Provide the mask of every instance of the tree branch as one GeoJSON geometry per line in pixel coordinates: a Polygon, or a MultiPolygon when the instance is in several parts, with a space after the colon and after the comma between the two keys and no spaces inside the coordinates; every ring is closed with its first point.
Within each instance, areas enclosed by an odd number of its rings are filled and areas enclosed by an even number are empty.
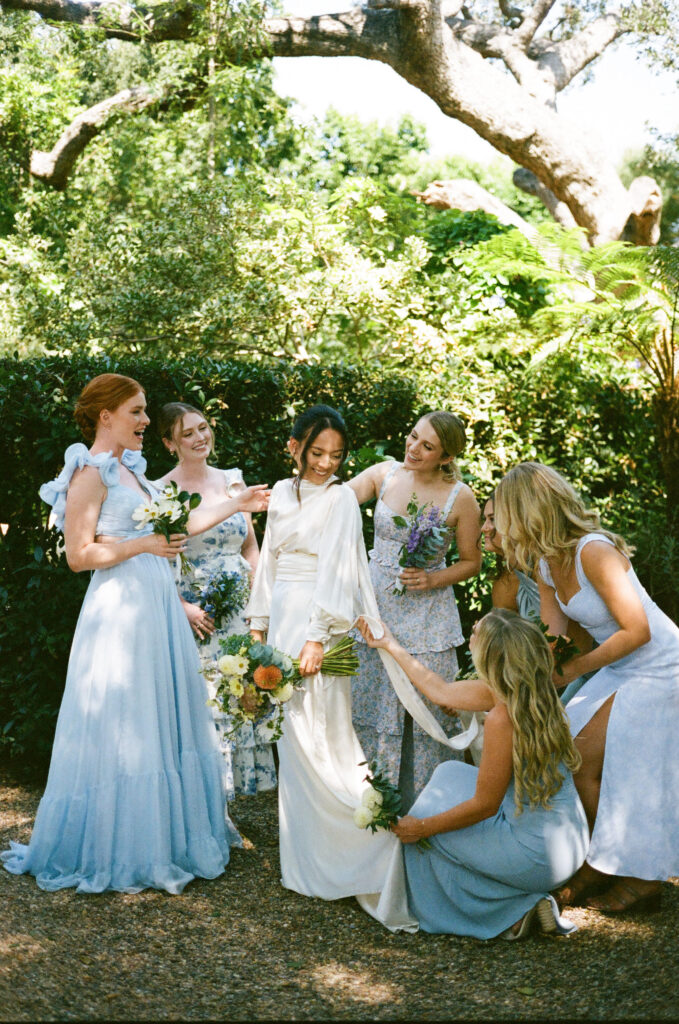
{"type": "Polygon", "coordinates": [[[121,113],[137,113],[158,102],[160,97],[144,87],[137,87],[130,89],[126,89],[111,97],[95,105],[77,116],[64,132],[50,152],[36,151],[31,155],[30,174],[58,191],[64,189],[79,157],[89,142],[106,128],[112,117],[121,113]]]}
{"type": "Polygon", "coordinates": [[[74,24],[101,28],[107,37],[137,42],[142,36],[150,42],[189,39],[199,10],[187,0],[183,5],[176,6],[171,3],[137,7],[113,0],[42,0],[0,0],[0,6],[5,10],[33,11],[49,21],[74,24]]]}
{"type": "Polygon", "coordinates": [[[556,0],[535,0],[535,2],[528,12],[524,15],[522,23],[515,31],[515,35],[518,41],[525,45],[532,39],[539,27],[548,15],[556,0]]]}
{"type": "Polygon", "coordinates": [[[554,193],[543,185],[533,173],[524,168],[517,168],[513,175],[513,182],[516,187],[525,192],[538,198],[557,222],[567,229],[575,228],[577,226],[574,218],[566,204],[558,200],[554,193]]]}
{"type": "Polygon", "coordinates": [[[465,179],[455,179],[447,181],[435,181],[429,184],[424,192],[412,193],[422,202],[438,210],[455,209],[464,212],[471,212],[480,209],[496,217],[502,223],[516,228],[533,242],[536,236],[535,228],[476,182],[465,179]]]}
{"type": "Polygon", "coordinates": [[[631,31],[617,14],[608,14],[596,19],[575,35],[556,44],[546,39],[533,42],[528,50],[529,56],[536,57],[539,65],[545,69],[549,68],[554,80],[556,91],[560,91],[592,61],[602,53],[614,40],[631,31]]]}

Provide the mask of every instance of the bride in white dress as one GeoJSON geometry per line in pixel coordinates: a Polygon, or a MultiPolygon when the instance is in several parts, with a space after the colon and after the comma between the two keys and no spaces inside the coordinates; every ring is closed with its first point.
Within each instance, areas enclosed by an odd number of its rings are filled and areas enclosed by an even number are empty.
{"type": "MultiPolygon", "coordinates": [[[[378,910],[379,897],[399,845],[391,832],[358,830],[352,817],[366,787],[364,757],[351,721],[351,678],[325,676],[322,671],[323,653],[346,633],[361,613],[376,621],[377,609],[369,575],[356,495],[336,477],[347,451],[346,427],[339,413],[326,406],[315,406],[297,418],[288,447],[298,467],[298,477],[279,481],[273,488],[263,545],[250,601],[244,613],[250,620],[251,633],[300,660],[300,669],[307,681],[286,705],[283,735],[279,743],[279,817],[282,885],[304,895],[330,899],[356,896],[364,908],[390,927],[416,929],[416,923],[408,913],[404,887],[400,883],[378,910]]],[[[441,741],[459,750],[474,738],[463,734],[448,739],[389,654],[384,659],[393,684],[414,718],[441,741]]]]}

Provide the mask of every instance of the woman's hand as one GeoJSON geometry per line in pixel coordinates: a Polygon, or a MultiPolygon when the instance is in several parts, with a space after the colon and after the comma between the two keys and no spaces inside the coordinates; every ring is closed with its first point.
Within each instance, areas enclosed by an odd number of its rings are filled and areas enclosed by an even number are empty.
{"type": "Polygon", "coordinates": [[[299,656],[300,666],[299,671],[302,676],[312,675],[320,671],[322,665],[324,653],[322,644],[314,641],[307,641],[303,647],[299,656]]]}
{"type": "Polygon", "coordinates": [[[265,635],[263,631],[258,629],[250,629],[250,635],[255,643],[265,643],[265,635]]]}
{"type": "Polygon", "coordinates": [[[434,588],[434,581],[431,574],[422,568],[409,567],[402,570],[399,577],[400,581],[404,584],[407,590],[414,591],[426,591],[434,588]]]}
{"type": "Polygon", "coordinates": [[[578,666],[578,658],[575,657],[562,664],[559,671],[555,669],[551,679],[557,689],[563,689],[582,674],[578,666]]]}
{"type": "Polygon", "coordinates": [[[374,648],[382,648],[386,649],[394,639],[393,635],[387,626],[382,622],[381,624],[384,631],[383,636],[377,639],[374,636],[370,628],[365,619],[361,616],[357,621],[357,626],[368,646],[374,648]]]}
{"type": "Polygon", "coordinates": [[[256,513],[266,510],[268,506],[271,492],[266,484],[250,486],[241,491],[235,496],[238,502],[238,510],[242,512],[256,513]]]}
{"type": "Polygon", "coordinates": [[[169,541],[161,534],[152,533],[147,536],[145,548],[146,552],[171,560],[186,550],[186,546],[187,534],[171,534],[169,541]]]}
{"type": "Polygon", "coordinates": [[[415,843],[425,838],[429,838],[425,827],[424,820],[410,815],[405,815],[399,819],[396,823],[392,824],[391,829],[404,844],[415,843]]]}
{"type": "Polygon", "coordinates": [[[190,625],[197,637],[202,640],[212,635],[215,631],[215,627],[214,622],[201,606],[184,600],[182,600],[182,604],[190,625]]]}

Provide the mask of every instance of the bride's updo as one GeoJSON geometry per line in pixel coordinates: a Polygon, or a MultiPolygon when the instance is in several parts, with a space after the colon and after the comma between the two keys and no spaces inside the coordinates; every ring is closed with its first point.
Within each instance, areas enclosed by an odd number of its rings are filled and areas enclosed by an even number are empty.
{"type": "Polygon", "coordinates": [[[73,415],[86,441],[91,444],[95,439],[101,412],[105,410],[113,412],[126,401],[141,393],[145,395],[144,389],[135,379],[115,373],[104,373],[94,378],[85,386],[76,403],[73,415]]]}
{"type": "MultiPolygon", "coordinates": [[[[320,433],[327,429],[335,430],[341,437],[343,444],[343,452],[341,461],[338,468],[338,473],[348,453],[349,443],[346,425],[340,413],[332,407],[320,403],[308,409],[297,417],[291,431],[291,437],[301,444],[299,456],[299,473],[295,481],[298,492],[300,483],[307,469],[306,453],[320,433]]],[[[342,483],[339,478],[335,483],[342,483]]]]}

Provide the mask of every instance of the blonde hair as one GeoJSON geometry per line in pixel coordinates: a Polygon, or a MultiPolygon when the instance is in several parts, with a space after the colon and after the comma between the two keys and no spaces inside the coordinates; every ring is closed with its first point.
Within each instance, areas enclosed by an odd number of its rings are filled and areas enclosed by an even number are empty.
{"type": "Polygon", "coordinates": [[[521,814],[526,799],[531,809],[549,806],[549,800],[560,789],[565,777],[560,767],[562,763],[573,772],[581,765],[581,758],[573,743],[567,717],[552,681],[554,662],[549,644],[538,625],[507,609],[498,608],[491,611],[482,619],[477,628],[472,656],[475,667],[480,675],[505,705],[513,728],[512,750],[516,813],[521,814]]]}
{"type": "Polygon", "coordinates": [[[573,487],[554,468],[535,462],[522,462],[508,472],[495,490],[495,520],[507,558],[521,569],[530,572],[540,558],[556,558],[567,571],[572,567],[578,542],[584,535],[595,532],[605,535],[623,555],[630,558],[634,551],[621,537],[601,527],[599,516],[595,510],[587,509],[573,487]]]}
{"type": "Polygon", "coordinates": [[[209,457],[215,457],[215,436],[212,428],[203,413],[198,409],[184,402],[172,402],[162,406],[158,419],[158,431],[162,439],[172,443],[178,444],[182,429],[185,415],[193,413],[207,421],[211,442],[211,449],[209,457]]]}
{"type": "Polygon", "coordinates": [[[461,479],[461,475],[455,459],[466,447],[466,435],[463,423],[456,415],[444,410],[435,410],[422,416],[433,428],[438,438],[442,448],[444,457],[452,457],[450,462],[441,466],[441,473],[445,480],[451,481],[461,479]]]}

